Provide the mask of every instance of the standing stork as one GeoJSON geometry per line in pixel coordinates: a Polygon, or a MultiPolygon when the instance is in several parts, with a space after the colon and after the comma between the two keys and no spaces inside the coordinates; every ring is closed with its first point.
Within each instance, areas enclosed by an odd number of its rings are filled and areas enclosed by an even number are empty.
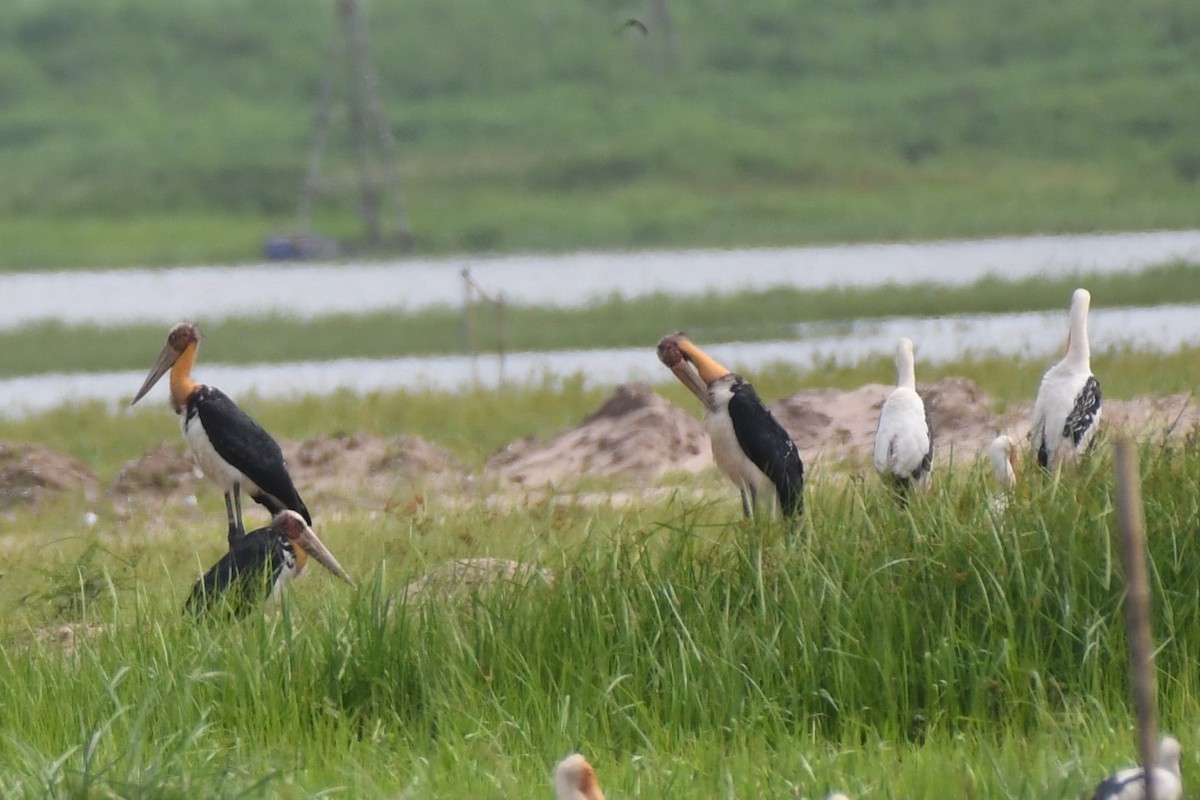
{"type": "Polygon", "coordinates": [[[600,788],[593,768],[581,754],[575,752],[557,764],[555,771],[554,782],[557,800],[604,800],[604,796],[600,788]]]}
{"type": "Polygon", "coordinates": [[[289,474],[280,446],[264,429],[217,388],[198,383],[190,377],[200,339],[198,327],[181,321],[171,329],[165,345],[130,405],[136,404],[169,369],[171,405],[180,418],[183,435],[203,472],[222,488],[227,512],[229,545],[231,550],[238,538],[245,535],[241,502],[242,490],[274,515],[284,510],[296,511],[310,526],[312,519],[289,474]]]}
{"type": "Polygon", "coordinates": [[[795,518],[803,512],[804,466],[795,444],[787,432],[765,406],[750,383],[722,366],[680,333],[665,336],[659,343],[657,351],[660,361],[671,369],[679,380],[700,399],[706,409],[704,424],[710,436],[713,456],[718,468],[740,489],[744,514],[748,517],[757,505],[759,492],[771,491],[784,517],[795,518]]]}
{"type": "Polygon", "coordinates": [[[236,616],[243,616],[260,602],[277,599],[284,586],[302,573],[310,556],[340,578],[353,585],[351,578],[300,515],[289,509],[278,513],[269,525],[236,539],[232,548],[196,583],[185,605],[185,612],[194,615],[213,610],[222,597],[227,597],[229,611],[236,616]]]}
{"type": "Polygon", "coordinates": [[[1065,357],[1046,372],[1040,384],[1033,412],[1031,431],[1031,447],[1040,466],[1047,469],[1056,468],[1066,459],[1073,460],[1086,450],[1095,436],[1101,413],[1101,386],[1090,370],[1090,349],[1087,331],[1087,319],[1090,303],[1090,293],[1084,288],[1074,290],[1069,313],[1070,324],[1065,357]]]}
{"type": "Polygon", "coordinates": [[[924,490],[929,490],[933,452],[933,438],[930,417],[922,399],[916,391],[913,345],[909,338],[901,338],[897,344],[895,359],[898,375],[896,388],[887,397],[881,409],[874,443],[873,460],[875,468],[885,480],[893,484],[902,493],[898,496],[903,499],[907,490],[914,483],[924,490]]]}
{"type": "MultiPolygon", "coordinates": [[[[1180,800],[1183,795],[1181,776],[1181,745],[1174,737],[1166,736],[1160,740],[1158,754],[1158,764],[1152,767],[1152,781],[1155,800],[1180,800]]],[[[1144,768],[1140,767],[1131,767],[1119,771],[1110,776],[1098,785],[1093,796],[1093,800],[1144,800],[1146,796],[1144,768]]]]}

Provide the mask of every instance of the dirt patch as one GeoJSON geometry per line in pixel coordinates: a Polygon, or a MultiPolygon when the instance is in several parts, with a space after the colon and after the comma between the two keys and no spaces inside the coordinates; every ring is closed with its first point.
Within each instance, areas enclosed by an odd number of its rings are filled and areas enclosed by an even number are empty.
{"type": "Polygon", "coordinates": [[[92,495],[98,486],[98,480],[84,465],[65,455],[38,444],[0,441],[0,511],[20,505],[35,505],[48,495],[79,491],[92,495]]]}
{"type": "Polygon", "coordinates": [[[425,599],[442,598],[489,589],[501,583],[525,585],[535,582],[552,586],[556,580],[555,571],[530,564],[504,559],[483,557],[457,560],[440,565],[425,575],[409,583],[399,594],[410,602],[425,599]]]}
{"type": "Polygon", "coordinates": [[[192,456],[183,446],[164,443],[154,447],[137,459],[125,463],[117,474],[112,487],[114,492],[125,495],[141,492],[164,495],[180,492],[192,493],[200,475],[192,456]]]}
{"type": "Polygon", "coordinates": [[[450,451],[419,437],[407,435],[384,437],[372,434],[359,433],[350,435],[312,437],[299,443],[283,442],[282,446],[294,481],[307,502],[315,509],[317,505],[308,499],[320,497],[386,504],[392,499],[431,489],[441,491],[459,490],[466,478],[465,468],[450,451]]]}
{"type": "Polygon", "coordinates": [[[1102,429],[1117,430],[1128,433],[1138,438],[1185,435],[1200,428],[1200,404],[1194,394],[1186,393],[1153,398],[1140,398],[1130,401],[1104,401],[1101,419],[1102,429]]]}
{"type": "Polygon", "coordinates": [[[544,443],[532,437],[513,442],[491,457],[485,465],[485,473],[502,480],[529,486],[537,486],[573,481],[585,476],[598,477],[619,475],[636,480],[653,479],[670,470],[699,471],[711,463],[711,452],[707,435],[695,417],[654,393],[648,384],[630,383],[619,386],[600,408],[576,427],[561,433],[544,443]]]}

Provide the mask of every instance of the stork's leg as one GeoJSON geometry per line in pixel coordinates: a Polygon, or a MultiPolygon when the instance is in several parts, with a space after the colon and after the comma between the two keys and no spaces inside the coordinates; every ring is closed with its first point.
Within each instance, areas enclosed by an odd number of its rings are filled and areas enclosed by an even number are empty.
{"type": "Polygon", "coordinates": [[[748,515],[749,516],[757,514],[758,505],[757,492],[757,487],[752,484],[749,488],[750,511],[748,515]]]}
{"type": "Polygon", "coordinates": [[[235,483],[233,490],[234,505],[236,513],[237,529],[239,535],[244,536],[246,533],[243,520],[243,512],[240,493],[240,484],[235,483]]]}
{"type": "Polygon", "coordinates": [[[751,510],[749,498],[746,490],[743,486],[740,490],[742,505],[745,518],[751,518],[751,510]]]}
{"type": "Polygon", "coordinates": [[[235,515],[235,511],[233,498],[230,492],[226,492],[224,496],[227,513],[228,527],[228,540],[231,551],[238,536],[238,531],[240,515],[235,515]]]}

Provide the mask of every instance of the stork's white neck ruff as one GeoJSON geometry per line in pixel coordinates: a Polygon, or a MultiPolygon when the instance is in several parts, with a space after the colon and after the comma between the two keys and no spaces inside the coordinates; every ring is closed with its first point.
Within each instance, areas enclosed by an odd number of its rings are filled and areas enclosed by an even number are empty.
{"type": "Polygon", "coordinates": [[[910,340],[906,338],[902,338],[897,345],[895,360],[897,371],[897,387],[916,390],[913,346],[910,340]]]}
{"type": "Polygon", "coordinates": [[[1070,320],[1070,328],[1067,351],[1065,360],[1072,364],[1084,367],[1090,367],[1090,348],[1087,329],[1087,319],[1090,306],[1090,293],[1084,289],[1077,289],[1073,295],[1069,314],[1070,320]]]}

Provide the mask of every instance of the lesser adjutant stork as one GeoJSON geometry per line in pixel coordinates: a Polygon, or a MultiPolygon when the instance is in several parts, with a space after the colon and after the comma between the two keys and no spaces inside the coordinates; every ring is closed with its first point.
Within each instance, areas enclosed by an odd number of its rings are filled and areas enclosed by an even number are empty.
{"type": "MultiPolygon", "coordinates": [[[[1157,800],[1180,800],[1183,795],[1181,776],[1181,743],[1168,735],[1160,740],[1158,752],[1158,764],[1152,767],[1153,797],[1157,800]]],[[[1143,800],[1147,797],[1145,775],[1143,767],[1132,767],[1116,772],[1098,785],[1093,796],[1093,800],[1143,800]]]]}
{"type": "Polygon", "coordinates": [[[1041,382],[1034,407],[1031,430],[1031,448],[1041,466],[1048,469],[1059,465],[1065,460],[1073,460],[1087,449],[1095,435],[1101,415],[1101,386],[1090,370],[1090,349],[1087,331],[1087,321],[1091,294],[1084,288],[1074,290],[1069,311],[1070,326],[1065,357],[1046,372],[1041,382]]]}
{"type": "Polygon", "coordinates": [[[604,796],[600,788],[593,768],[581,754],[575,753],[560,761],[555,769],[554,784],[558,800],[604,800],[604,796]]]}
{"type": "Polygon", "coordinates": [[[897,385],[888,396],[882,406],[874,442],[873,463],[880,475],[903,493],[914,483],[926,491],[930,483],[933,453],[932,428],[928,411],[916,390],[913,345],[909,339],[901,338],[897,344],[895,359],[897,370],[897,385]]]}
{"type": "Polygon", "coordinates": [[[165,345],[131,404],[136,404],[169,369],[171,406],[180,417],[182,432],[203,472],[224,490],[230,548],[245,531],[242,517],[241,496],[242,491],[275,515],[284,510],[294,510],[311,526],[312,519],[290,476],[279,444],[256,422],[219,389],[194,381],[191,376],[200,338],[199,329],[192,324],[180,322],[171,329],[165,345]]]}
{"type": "Polygon", "coordinates": [[[309,556],[351,585],[352,580],[335,558],[300,515],[289,509],[277,514],[269,525],[236,539],[232,547],[195,585],[185,605],[185,611],[194,615],[216,608],[218,603],[225,602],[230,613],[241,616],[263,602],[277,598],[283,587],[303,572],[309,556]]]}
{"type": "Polygon", "coordinates": [[[740,490],[744,514],[748,517],[757,504],[760,492],[771,492],[784,516],[795,518],[803,512],[804,465],[792,438],[765,406],[750,383],[721,365],[701,350],[681,333],[665,336],[658,344],[658,357],[705,406],[704,425],[710,436],[714,460],[719,468],[740,490]]]}

